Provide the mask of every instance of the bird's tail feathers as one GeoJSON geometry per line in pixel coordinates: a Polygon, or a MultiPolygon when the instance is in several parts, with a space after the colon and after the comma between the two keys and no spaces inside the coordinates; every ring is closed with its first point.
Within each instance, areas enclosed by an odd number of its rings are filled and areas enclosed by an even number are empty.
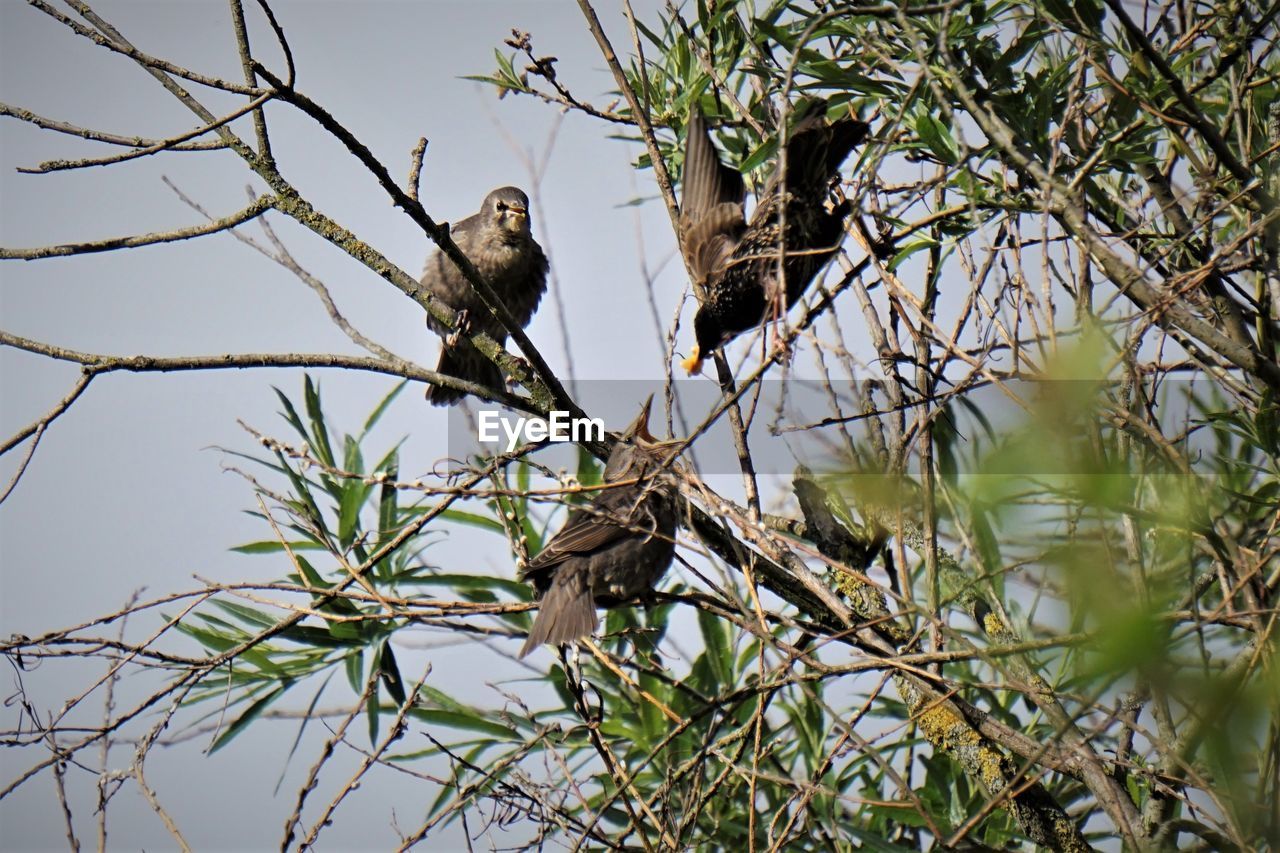
{"type": "Polygon", "coordinates": [[[541,644],[560,645],[591,634],[599,623],[586,570],[576,570],[570,566],[561,566],[541,601],[541,605],[529,635],[518,656],[522,659],[541,644]]]}
{"type": "Polygon", "coordinates": [[[864,141],[870,130],[870,125],[852,116],[846,116],[833,123],[831,127],[832,136],[827,148],[827,169],[829,174],[833,174],[837,171],[852,149],[864,141]]]}
{"type": "MultiPolygon", "coordinates": [[[[479,384],[490,388],[501,389],[504,383],[501,371],[481,353],[467,342],[460,341],[451,347],[447,346],[443,349],[436,369],[439,373],[479,384]]],[[[458,390],[433,384],[426,392],[426,399],[434,405],[451,405],[461,400],[466,394],[458,390]]]]}

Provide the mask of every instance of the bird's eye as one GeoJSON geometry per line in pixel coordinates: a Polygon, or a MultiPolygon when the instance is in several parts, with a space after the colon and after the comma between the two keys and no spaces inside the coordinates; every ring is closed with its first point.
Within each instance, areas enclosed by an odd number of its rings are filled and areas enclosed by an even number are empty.
{"type": "Polygon", "coordinates": [[[496,206],[498,211],[508,210],[508,205],[504,202],[499,201],[496,206]]]}

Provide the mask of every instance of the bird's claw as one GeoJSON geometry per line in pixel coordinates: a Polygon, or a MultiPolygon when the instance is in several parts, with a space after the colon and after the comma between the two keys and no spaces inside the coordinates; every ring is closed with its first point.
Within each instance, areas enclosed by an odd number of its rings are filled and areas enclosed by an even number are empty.
{"type": "Polygon", "coordinates": [[[896,251],[895,239],[892,227],[885,227],[880,230],[876,239],[871,242],[871,247],[874,254],[879,260],[887,260],[893,257],[896,251]]]}
{"type": "Polygon", "coordinates": [[[454,327],[445,339],[445,343],[447,347],[454,347],[462,336],[470,334],[468,311],[465,309],[461,309],[456,314],[454,327]]]}
{"type": "Polygon", "coordinates": [[[772,347],[773,351],[779,354],[783,361],[789,360],[792,349],[787,337],[783,332],[781,323],[776,323],[771,325],[773,338],[772,347]]]}
{"type": "MultiPolygon", "coordinates": [[[[507,355],[514,363],[514,369],[513,373],[527,377],[531,377],[534,372],[531,363],[522,356],[509,354],[507,355]]],[[[518,383],[512,374],[504,376],[506,387],[513,392],[518,383]]]]}

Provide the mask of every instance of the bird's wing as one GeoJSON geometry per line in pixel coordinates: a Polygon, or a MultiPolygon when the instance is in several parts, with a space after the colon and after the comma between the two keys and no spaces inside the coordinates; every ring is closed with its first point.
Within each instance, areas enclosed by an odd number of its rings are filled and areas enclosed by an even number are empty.
{"type": "Polygon", "coordinates": [[[682,223],[681,238],[689,264],[699,284],[703,284],[717,271],[723,269],[739,243],[746,228],[742,205],[734,203],[724,203],[715,207],[696,220],[682,223]]]}
{"type": "MultiPolygon", "coordinates": [[[[826,117],[826,101],[814,101],[807,105],[793,126],[787,144],[787,184],[789,188],[801,188],[801,192],[819,189],[835,176],[851,150],[865,139],[870,126],[850,114],[829,123],[826,117]]],[[[776,169],[766,184],[765,194],[774,193],[781,176],[776,169]]]]}
{"type": "MultiPolygon", "coordinates": [[[[449,230],[450,236],[459,247],[466,253],[470,245],[472,236],[478,229],[481,214],[477,213],[450,225],[449,230]]],[[[455,266],[437,247],[427,258],[422,278],[423,283],[430,285],[430,280],[439,279],[445,270],[456,270],[455,266]]]]}
{"type": "Polygon", "coordinates": [[[627,527],[609,521],[605,516],[582,510],[575,510],[565,525],[528,564],[526,572],[532,572],[558,564],[573,556],[592,553],[624,537],[629,532],[627,527]]]}
{"type": "Polygon", "coordinates": [[[696,106],[691,112],[686,132],[686,148],[682,181],[681,216],[681,238],[682,248],[697,278],[703,280],[730,254],[745,226],[744,212],[745,188],[741,174],[722,163],[712,143],[705,120],[696,106]]]}
{"type": "Polygon", "coordinates": [[[690,115],[686,133],[686,149],[682,182],[682,213],[692,217],[701,216],[716,206],[726,203],[742,204],[745,199],[745,187],[741,175],[734,169],[722,163],[714,146],[704,117],[698,109],[694,108],[690,115]]]}
{"type": "Polygon", "coordinates": [[[849,115],[838,120],[831,125],[832,136],[827,149],[827,169],[830,174],[836,173],[852,149],[864,141],[870,130],[870,126],[853,115],[849,115]]]}
{"type": "Polygon", "coordinates": [[[450,235],[453,239],[465,252],[469,247],[472,235],[480,231],[482,223],[482,213],[478,212],[450,225],[450,235]]]}
{"type": "Polygon", "coordinates": [[[508,283],[505,294],[507,307],[515,320],[522,328],[528,325],[546,291],[546,282],[549,269],[549,264],[545,254],[537,241],[529,240],[529,247],[531,255],[526,276],[515,285],[508,283]]]}
{"type": "MultiPolygon", "coordinates": [[[[420,281],[429,292],[456,310],[465,307],[469,288],[455,264],[437,247],[426,259],[420,281]]],[[[479,214],[474,214],[450,226],[450,236],[465,254],[469,253],[473,235],[478,228],[480,218],[479,214]]],[[[432,325],[432,319],[428,313],[428,323],[432,325]]]]}
{"type": "Polygon", "coordinates": [[[620,488],[607,491],[588,508],[575,509],[570,515],[565,525],[527,565],[526,574],[558,565],[570,557],[594,553],[619,540],[635,533],[635,527],[644,525],[644,511],[634,512],[638,496],[634,488],[620,488]]]}

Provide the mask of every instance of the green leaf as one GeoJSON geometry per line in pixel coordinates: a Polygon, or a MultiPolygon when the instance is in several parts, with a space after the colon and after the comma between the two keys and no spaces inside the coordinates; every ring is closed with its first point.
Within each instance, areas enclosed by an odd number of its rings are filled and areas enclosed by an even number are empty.
{"type": "Polygon", "coordinates": [[[348,479],[343,482],[340,493],[338,537],[340,542],[345,546],[349,547],[358,531],[359,513],[372,487],[360,480],[348,479]]]}
{"type": "Polygon", "coordinates": [[[230,601],[216,600],[215,605],[232,615],[251,625],[260,628],[274,628],[280,620],[270,615],[251,607],[230,601]]]}
{"type": "Polygon", "coordinates": [[[394,537],[398,529],[398,498],[399,490],[395,487],[394,482],[398,477],[398,458],[397,451],[393,451],[393,455],[378,469],[386,473],[388,480],[380,489],[378,508],[378,522],[379,544],[383,544],[394,537]]]}
{"type": "Polygon", "coordinates": [[[489,84],[504,90],[512,88],[508,82],[494,76],[478,75],[462,75],[459,79],[489,84]]]}
{"type": "Polygon", "coordinates": [[[387,691],[398,707],[404,705],[406,698],[406,691],[389,639],[382,641],[379,671],[383,683],[387,691]]]}
{"type": "Polygon", "coordinates": [[[299,556],[296,559],[297,564],[308,585],[323,590],[331,589],[335,584],[326,581],[314,568],[306,558],[299,556]]]}
{"type": "Polygon", "coordinates": [[[272,690],[248,707],[215,741],[209,750],[210,755],[216,752],[228,743],[242,731],[268,707],[281,696],[294,682],[288,679],[281,682],[279,686],[272,690]]]}
{"type": "Polygon", "coordinates": [[[436,724],[459,730],[470,731],[492,736],[503,742],[511,741],[516,734],[509,725],[492,722],[477,715],[474,711],[467,713],[416,707],[409,711],[410,715],[425,722],[436,724]]]}
{"type": "Polygon", "coordinates": [[[293,742],[287,754],[274,790],[277,795],[286,775],[289,764],[300,744],[305,730],[313,718],[313,714],[333,675],[331,671],[324,679],[305,710],[293,742]]]}
{"type": "Polygon", "coordinates": [[[365,635],[359,624],[346,621],[329,621],[327,625],[329,632],[334,639],[348,645],[358,644],[363,645],[365,635]]]}
{"type": "Polygon", "coordinates": [[[916,119],[915,128],[922,141],[939,160],[949,165],[956,165],[959,161],[959,154],[958,147],[949,129],[930,113],[920,113],[916,119]]]}
{"type": "Polygon", "coordinates": [[[327,427],[321,406],[320,393],[309,375],[304,375],[304,394],[305,404],[311,427],[311,445],[318,458],[327,465],[331,467],[336,467],[327,427]]]}
{"type": "Polygon", "coordinates": [[[716,682],[717,687],[732,683],[732,652],[729,648],[722,621],[704,608],[697,608],[697,618],[704,642],[705,649],[702,656],[706,658],[716,682]]]}
{"type": "Polygon", "coordinates": [[[505,529],[501,522],[494,518],[463,510],[450,508],[442,512],[440,517],[466,525],[475,527],[505,535],[505,529]]]}
{"type": "Polygon", "coordinates": [[[236,553],[251,554],[279,553],[287,550],[298,551],[304,550],[311,551],[327,550],[321,545],[311,541],[303,541],[299,540],[282,542],[275,540],[264,540],[233,547],[228,550],[236,553]]]}
{"type": "Polygon", "coordinates": [[[369,432],[377,423],[390,405],[403,390],[407,384],[409,380],[401,380],[378,404],[366,419],[358,441],[363,441],[369,432]]]}
{"type": "Polygon", "coordinates": [[[363,674],[363,650],[358,649],[344,659],[344,666],[347,678],[352,690],[358,695],[363,694],[365,685],[363,674]]]}
{"type": "Polygon", "coordinates": [[[887,266],[890,271],[894,271],[911,256],[923,250],[936,248],[941,245],[938,241],[927,237],[921,237],[902,246],[895,254],[887,266]]]}
{"type": "Polygon", "coordinates": [[[291,401],[280,389],[273,386],[273,389],[285,410],[282,415],[293,427],[301,439],[308,440],[308,434],[298,414],[291,401]]]}
{"type": "Polygon", "coordinates": [[[973,536],[983,565],[984,572],[991,577],[999,595],[1003,584],[1004,575],[1000,544],[990,523],[988,512],[976,506],[972,510],[970,522],[973,536]]]}
{"type": "Polygon", "coordinates": [[[447,573],[438,573],[417,579],[415,583],[424,586],[438,586],[464,593],[482,590],[503,593],[514,596],[519,600],[527,600],[531,595],[531,589],[528,584],[513,578],[447,573]]]}
{"type": "Polygon", "coordinates": [[[774,138],[770,138],[761,144],[740,163],[739,170],[744,175],[752,171],[773,157],[777,150],[778,140],[774,138]]]}
{"type": "Polygon", "coordinates": [[[451,696],[425,683],[420,690],[423,701],[436,704],[445,710],[461,714],[476,713],[473,709],[459,702],[451,696]]]}
{"type": "Polygon", "coordinates": [[[376,747],[378,737],[380,717],[380,707],[378,699],[379,690],[378,686],[379,682],[375,680],[372,684],[366,702],[366,714],[369,740],[372,747],[376,747]]]}
{"type": "Polygon", "coordinates": [[[789,52],[794,50],[797,39],[797,35],[784,26],[778,26],[758,18],[753,20],[753,27],[755,32],[764,35],[764,39],[757,37],[756,42],[764,44],[772,42],[782,47],[789,52]]]}
{"type": "Polygon", "coordinates": [[[325,523],[323,514],[315,500],[308,482],[300,475],[288,466],[282,454],[276,451],[276,457],[292,484],[295,494],[298,498],[296,509],[311,520],[315,524],[322,534],[327,535],[327,527],[325,523]]]}
{"type": "Polygon", "coordinates": [[[183,622],[178,622],[175,627],[182,633],[191,637],[213,652],[220,653],[236,646],[241,642],[240,638],[223,636],[212,631],[183,622]]]}
{"type": "Polygon", "coordinates": [[[309,647],[321,647],[338,648],[347,647],[362,641],[363,638],[358,635],[348,639],[338,639],[329,629],[307,625],[293,625],[283,630],[278,636],[309,647]]]}

